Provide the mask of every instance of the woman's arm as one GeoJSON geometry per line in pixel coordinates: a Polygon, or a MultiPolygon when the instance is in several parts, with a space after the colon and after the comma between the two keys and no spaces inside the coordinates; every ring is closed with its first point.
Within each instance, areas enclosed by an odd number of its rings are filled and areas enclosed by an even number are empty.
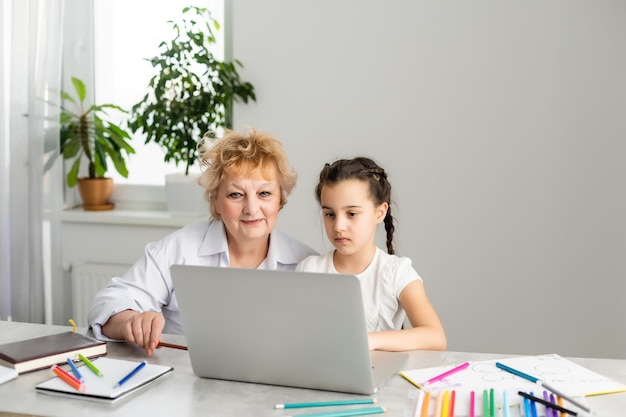
{"type": "Polygon", "coordinates": [[[447,340],[443,327],[435,310],[427,297],[422,280],[414,280],[405,287],[400,294],[399,299],[401,305],[405,311],[412,328],[408,329],[374,332],[368,334],[370,350],[402,351],[422,349],[423,350],[445,350],[447,346],[447,340]]]}
{"type": "Polygon", "coordinates": [[[149,312],[140,313],[132,310],[125,310],[111,316],[108,320],[102,327],[102,333],[111,339],[124,340],[134,343],[144,348],[147,354],[151,355],[159,343],[165,323],[164,317],[161,313],[149,312]]]}

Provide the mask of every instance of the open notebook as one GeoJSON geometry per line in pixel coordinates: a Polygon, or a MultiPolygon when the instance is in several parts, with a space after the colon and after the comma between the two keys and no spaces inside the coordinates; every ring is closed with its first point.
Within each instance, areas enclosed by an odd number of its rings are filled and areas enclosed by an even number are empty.
{"type": "MultiPolygon", "coordinates": [[[[147,387],[152,383],[171,373],[173,368],[168,366],[148,364],[120,387],[115,388],[116,383],[134,369],[141,362],[123,360],[103,357],[91,361],[103,375],[103,377],[98,376],[85,366],[76,363],[84,379],[85,392],[80,392],[56,376],[37,385],[36,390],[40,393],[101,402],[114,402],[147,387]]],[[[62,367],[70,373],[72,372],[67,366],[62,367]]]]}
{"type": "Polygon", "coordinates": [[[193,369],[197,375],[202,377],[372,395],[395,372],[402,366],[408,357],[406,353],[369,351],[360,285],[357,276],[288,271],[242,269],[181,265],[173,265],[171,272],[193,369]]]}

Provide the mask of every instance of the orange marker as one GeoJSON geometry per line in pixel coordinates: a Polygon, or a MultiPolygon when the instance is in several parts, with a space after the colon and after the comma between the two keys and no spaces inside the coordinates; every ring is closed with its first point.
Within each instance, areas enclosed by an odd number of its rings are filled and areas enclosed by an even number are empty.
{"type": "Polygon", "coordinates": [[[61,379],[69,385],[81,392],[85,392],[86,388],[84,384],[74,377],[65,371],[57,365],[53,365],[51,368],[54,373],[61,379]]]}
{"type": "Polygon", "coordinates": [[[422,409],[420,417],[428,417],[429,408],[429,404],[430,396],[431,396],[430,392],[426,392],[424,397],[422,409]]]}

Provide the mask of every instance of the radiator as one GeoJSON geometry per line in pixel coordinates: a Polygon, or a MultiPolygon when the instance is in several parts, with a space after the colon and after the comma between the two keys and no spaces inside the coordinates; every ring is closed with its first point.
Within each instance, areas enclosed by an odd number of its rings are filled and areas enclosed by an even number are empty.
{"type": "Polygon", "coordinates": [[[98,291],[104,287],[113,276],[119,276],[125,272],[131,266],[127,265],[113,264],[91,263],[87,262],[85,263],[72,264],[71,269],[72,317],[78,327],[87,327],[87,314],[93,297],[98,291]]]}

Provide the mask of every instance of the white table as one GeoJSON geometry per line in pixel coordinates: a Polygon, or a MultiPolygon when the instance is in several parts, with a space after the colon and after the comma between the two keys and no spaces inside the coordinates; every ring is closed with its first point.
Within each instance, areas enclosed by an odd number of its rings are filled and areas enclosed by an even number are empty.
{"type": "MultiPolygon", "coordinates": [[[[192,371],[187,351],[162,347],[152,356],[147,358],[148,362],[173,366],[175,370],[172,375],[119,403],[107,404],[51,396],[35,392],[35,385],[51,377],[49,370],[24,374],[12,381],[0,385],[0,416],[9,416],[19,413],[38,416],[156,416],[256,416],[282,417],[296,414],[318,412],[323,409],[276,410],[273,405],[280,403],[320,401],[359,398],[363,396],[330,392],[198,378],[192,371]]],[[[483,353],[412,351],[403,369],[414,369],[455,364],[467,361],[478,361],[510,357],[515,355],[483,353]]],[[[404,417],[412,402],[408,395],[417,389],[400,375],[394,375],[377,393],[378,404],[386,407],[389,411],[381,416],[404,417]]],[[[0,344],[65,331],[71,328],[67,327],[0,321],[0,344]]],[[[597,416],[608,417],[621,417],[626,415],[626,392],[586,398],[587,402],[597,416]]],[[[626,384],[626,360],[583,358],[567,358],[577,363],[601,374],[626,384]]],[[[144,351],[133,345],[122,343],[108,343],[108,357],[140,361],[146,358],[144,351]]],[[[181,344],[185,344],[183,336],[164,335],[164,341],[181,344]]],[[[339,408],[325,407],[322,411],[331,411],[339,408]]]]}

